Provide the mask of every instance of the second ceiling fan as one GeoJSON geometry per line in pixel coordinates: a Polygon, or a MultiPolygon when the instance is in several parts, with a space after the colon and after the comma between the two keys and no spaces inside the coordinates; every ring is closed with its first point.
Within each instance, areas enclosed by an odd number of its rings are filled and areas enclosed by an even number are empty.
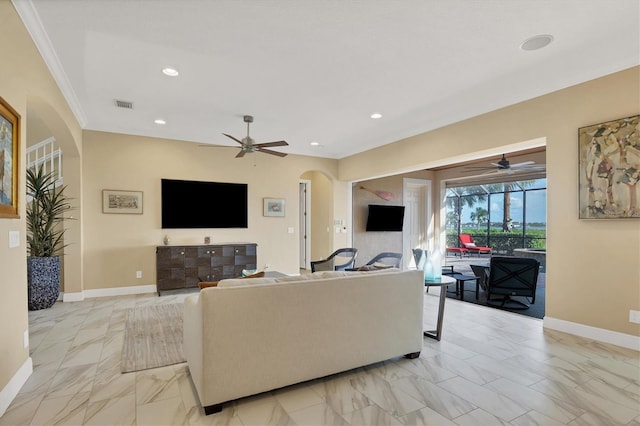
{"type": "Polygon", "coordinates": [[[464,169],[470,172],[477,172],[482,171],[482,174],[497,173],[511,173],[521,171],[544,171],[546,168],[544,164],[537,164],[533,161],[527,161],[514,164],[511,164],[504,154],[502,154],[502,158],[496,163],[490,163],[490,166],[469,166],[464,169]]]}
{"type": "Polygon", "coordinates": [[[236,159],[242,157],[246,154],[254,152],[261,152],[278,156],[283,157],[287,155],[286,153],[279,152],[268,149],[266,149],[271,147],[288,146],[287,141],[278,141],[263,143],[255,143],[255,140],[250,137],[249,132],[249,127],[253,120],[253,116],[245,115],[243,118],[245,123],[247,123],[247,133],[246,137],[240,140],[233,136],[225,133],[222,134],[242,145],[241,146],[241,151],[236,155],[236,159]]]}

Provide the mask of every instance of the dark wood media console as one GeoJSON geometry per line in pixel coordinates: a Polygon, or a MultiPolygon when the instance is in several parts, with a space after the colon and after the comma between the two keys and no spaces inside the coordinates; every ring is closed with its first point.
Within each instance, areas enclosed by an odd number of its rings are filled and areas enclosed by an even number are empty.
{"type": "Polygon", "coordinates": [[[257,269],[257,243],[232,243],[227,244],[170,246],[157,246],[156,251],[157,289],[158,295],[165,290],[172,290],[188,288],[197,288],[200,281],[217,281],[227,278],[240,277],[243,269],[257,269]]]}

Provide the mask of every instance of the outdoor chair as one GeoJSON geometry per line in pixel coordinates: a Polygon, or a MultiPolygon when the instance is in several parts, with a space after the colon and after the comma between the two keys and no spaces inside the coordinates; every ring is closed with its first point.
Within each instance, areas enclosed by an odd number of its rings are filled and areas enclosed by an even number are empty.
{"type": "Polygon", "coordinates": [[[328,258],[316,261],[311,261],[311,271],[314,272],[321,271],[344,270],[349,269],[354,267],[355,261],[357,254],[357,248],[341,248],[332,253],[328,258]]]}
{"type": "Polygon", "coordinates": [[[509,257],[500,257],[496,256],[491,258],[489,270],[489,277],[487,283],[487,303],[493,305],[499,304],[500,307],[506,307],[512,309],[528,309],[529,305],[519,300],[514,300],[512,296],[522,296],[531,298],[531,304],[535,303],[536,288],[540,264],[538,260],[529,258],[509,257]]]}
{"type": "Polygon", "coordinates": [[[479,255],[482,254],[491,254],[492,252],[491,247],[481,246],[477,246],[474,242],[473,237],[469,234],[459,234],[459,239],[461,244],[465,248],[471,253],[475,253],[479,255]]]}

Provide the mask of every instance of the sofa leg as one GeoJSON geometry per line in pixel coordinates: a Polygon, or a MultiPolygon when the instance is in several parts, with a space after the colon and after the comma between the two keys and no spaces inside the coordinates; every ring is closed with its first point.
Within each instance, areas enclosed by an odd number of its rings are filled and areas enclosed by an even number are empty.
{"type": "Polygon", "coordinates": [[[205,415],[208,415],[220,412],[222,411],[223,404],[213,404],[215,405],[210,405],[202,408],[204,408],[205,415]]]}
{"type": "Polygon", "coordinates": [[[413,359],[418,358],[421,352],[414,352],[412,353],[406,354],[405,357],[409,359],[413,359]]]}

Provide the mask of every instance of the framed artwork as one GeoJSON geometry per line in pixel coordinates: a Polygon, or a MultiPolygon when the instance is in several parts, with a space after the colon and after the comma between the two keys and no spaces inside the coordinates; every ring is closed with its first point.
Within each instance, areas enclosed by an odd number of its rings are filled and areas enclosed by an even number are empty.
{"type": "Polygon", "coordinates": [[[281,217],[285,217],[285,200],[278,198],[263,198],[263,216],[281,217]]]}
{"type": "Polygon", "coordinates": [[[19,173],[20,131],[20,116],[4,99],[0,97],[0,218],[19,218],[18,209],[19,173]]]}
{"type": "Polygon", "coordinates": [[[103,190],[103,213],[126,214],[143,214],[143,191],[111,190],[103,190]]]}
{"type": "Polygon", "coordinates": [[[625,118],[584,127],[579,129],[579,219],[607,219],[640,218],[640,114],[625,118]]]}

